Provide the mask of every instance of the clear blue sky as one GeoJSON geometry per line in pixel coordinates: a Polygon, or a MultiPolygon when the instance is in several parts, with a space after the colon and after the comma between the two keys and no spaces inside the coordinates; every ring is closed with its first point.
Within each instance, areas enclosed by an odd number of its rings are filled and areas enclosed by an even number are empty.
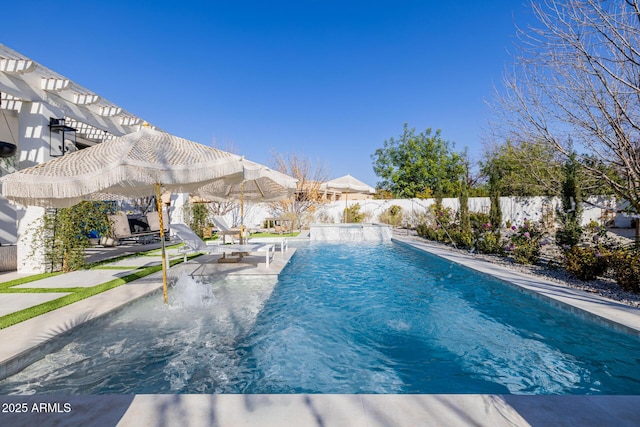
{"type": "Polygon", "coordinates": [[[273,152],[298,154],[326,166],[331,179],[349,173],[373,186],[378,180],[372,169],[371,155],[387,138],[399,136],[405,122],[420,132],[426,128],[441,129],[443,138],[454,143],[457,151],[467,147],[473,158],[480,158],[482,151],[482,132],[490,115],[484,101],[491,98],[494,85],[500,85],[517,25],[522,25],[528,14],[522,0],[394,1],[305,0],[289,1],[194,1],[74,0],[59,2],[24,0],[5,2],[2,6],[0,42],[87,88],[166,131],[191,140],[228,149],[260,163],[270,164],[273,152]]]}

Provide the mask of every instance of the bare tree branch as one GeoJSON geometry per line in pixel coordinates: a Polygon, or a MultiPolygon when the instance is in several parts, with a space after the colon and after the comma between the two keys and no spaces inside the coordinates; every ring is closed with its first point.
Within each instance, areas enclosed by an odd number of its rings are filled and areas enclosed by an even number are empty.
{"type": "Polygon", "coordinates": [[[514,69],[505,78],[504,90],[497,91],[495,107],[499,132],[505,140],[517,142],[543,142],[552,146],[565,156],[575,150],[582,165],[596,180],[607,185],[619,197],[628,201],[633,212],[640,212],[640,6],[637,0],[531,0],[531,8],[538,24],[518,31],[514,69]]]}

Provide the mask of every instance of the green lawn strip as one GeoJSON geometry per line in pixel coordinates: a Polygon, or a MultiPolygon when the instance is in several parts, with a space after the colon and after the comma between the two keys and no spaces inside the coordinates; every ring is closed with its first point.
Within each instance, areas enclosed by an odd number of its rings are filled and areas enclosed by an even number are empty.
{"type": "MultiPolygon", "coordinates": [[[[133,254],[128,254],[106,259],[89,264],[87,266],[88,269],[93,269],[105,264],[109,264],[126,259],[134,257],[151,256],[161,255],[161,249],[152,249],[150,250],[133,254]]],[[[181,247],[183,243],[168,245],[165,249],[169,249],[181,247]]]]}
{"type": "Polygon", "coordinates": [[[37,274],[16,279],[5,282],[0,283],[0,291],[15,286],[28,283],[35,281],[40,280],[62,274],[62,272],[54,272],[52,273],[45,273],[37,274]]]}
{"type": "MultiPolygon", "coordinates": [[[[87,265],[87,269],[119,269],[119,267],[105,265],[132,257],[143,256],[154,256],[160,254],[160,249],[155,249],[135,254],[124,255],[92,263],[87,265]],[[158,254],[154,254],[157,250],[158,254]]],[[[28,276],[4,282],[0,282],[0,290],[27,283],[55,276],[64,273],[62,272],[48,272],[28,276]]],[[[176,248],[181,247],[184,243],[177,243],[166,247],[169,248],[176,248]]],[[[122,267],[123,270],[139,268],[141,267],[122,267]]]]}
{"type": "Polygon", "coordinates": [[[14,293],[68,293],[79,292],[88,288],[82,287],[70,287],[68,288],[12,288],[1,290],[0,293],[5,294],[14,293]]]}
{"type": "MultiPolygon", "coordinates": [[[[157,248],[159,249],[148,250],[150,251],[139,253],[143,256],[160,256],[162,251],[161,248],[157,248]]],[[[185,245],[182,241],[179,243],[173,244],[165,247],[165,251],[167,251],[171,249],[177,249],[185,245]]]]}
{"type": "Polygon", "coordinates": [[[115,257],[92,263],[86,265],[85,269],[91,269],[98,268],[103,265],[109,264],[123,260],[140,256],[140,254],[127,254],[129,255],[124,255],[115,257]]]}
{"type": "MultiPolygon", "coordinates": [[[[0,317],[0,329],[2,329],[68,305],[111,289],[153,273],[160,270],[154,266],[120,278],[114,279],[109,281],[92,287],[84,288],[65,296],[13,313],[0,317]]],[[[53,290],[48,291],[53,292],[53,290]]]]}
{"type": "MultiPolygon", "coordinates": [[[[133,281],[162,270],[162,265],[152,266],[137,270],[130,274],[121,278],[117,278],[101,284],[92,287],[82,288],[54,289],[47,289],[48,292],[57,292],[55,291],[69,292],[69,289],[73,289],[73,293],[69,295],[13,313],[8,314],[4,316],[0,316],[0,329],[2,329],[62,307],[133,281]]],[[[170,261],[170,267],[183,262],[182,258],[170,261]]],[[[202,254],[194,254],[187,257],[189,259],[194,258],[202,254]]]]}

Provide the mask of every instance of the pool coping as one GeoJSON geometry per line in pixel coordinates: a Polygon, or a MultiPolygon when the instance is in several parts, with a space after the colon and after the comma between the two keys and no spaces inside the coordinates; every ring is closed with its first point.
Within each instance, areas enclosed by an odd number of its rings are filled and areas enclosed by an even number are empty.
{"type": "Polygon", "coordinates": [[[596,322],[640,339],[640,309],[611,299],[540,277],[531,275],[475,258],[470,254],[441,247],[422,240],[411,238],[394,237],[391,241],[412,249],[429,253],[459,264],[465,267],[501,280],[515,287],[520,290],[560,308],[572,312],[596,322]]]}

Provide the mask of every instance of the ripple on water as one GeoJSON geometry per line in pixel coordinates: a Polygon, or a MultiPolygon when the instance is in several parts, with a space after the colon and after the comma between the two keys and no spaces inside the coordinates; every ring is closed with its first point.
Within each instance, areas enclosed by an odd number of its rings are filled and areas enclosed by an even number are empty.
{"type": "Polygon", "coordinates": [[[168,307],[155,297],[143,300],[89,328],[81,328],[63,343],[61,349],[0,383],[1,394],[61,393],[78,394],[121,393],[401,393],[640,394],[640,373],[636,368],[640,346],[639,341],[558,310],[483,275],[475,274],[457,265],[392,244],[311,244],[301,247],[278,279],[235,277],[208,283],[182,275],[171,287],[168,307]]]}

